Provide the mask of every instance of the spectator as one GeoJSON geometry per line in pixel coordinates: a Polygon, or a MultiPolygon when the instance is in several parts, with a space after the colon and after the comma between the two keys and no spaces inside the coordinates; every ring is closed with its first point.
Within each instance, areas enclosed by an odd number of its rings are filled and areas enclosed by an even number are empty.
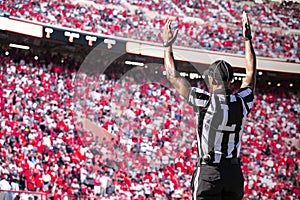
{"type": "MultiPolygon", "coordinates": [[[[182,195],[176,198],[188,199],[191,191],[188,184],[196,159],[192,156],[198,150],[192,128],[195,124],[190,113],[192,108],[179,98],[172,88],[168,88],[157,83],[137,85],[131,78],[121,80],[111,79],[107,75],[101,78],[77,74],[75,83],[69,82],[76,73],[69,71],[60,71],[56,69],[68,66],[68,60],[61,64],[61,59],[47,55],[45,64],[35,61],[31,55],[24,55],[19,51],[6,56],[0,55],[0,100],[0,149],[1,161],[0,170],[13,178],[16,171],[19,176],[19,189],[45,192],[57,194],[55,198],[70,198],[76,189],[80,195],[96,198],[95,179],[98,169],[102,177],[107,177],[103,198],[109,199],[122,196],[142,198],[165,198],[169,196],[182,195]],[[75,110],[88,115],[92,112],[91,119],[100,126],[104,117],[108,125],[114,123],[118,129],[116,142],[112,144],[108,142],[102,143],[92,139],[90,132],[81,128],[76,121],[75,110]],[[101,103],[90,96],[100,84],[105,88],[102,93],[99,91],[101,103]],[[57,83],[59,79],[63,80],[63,95],[59,92],[57,83]],[[7,72],[14,65],[16,73],[7,72]],[[76,101],[80,98],[85,100],[84,105],[76,101]],[[115,88],[110,92],[106,92],[109,88],[115,88]],[[26,61],[15,58],[26,58],[26,61]],[[98,117],[94,118],[96,112],[98,117]],[[117,101],[122,99],[127,101],[117,101]],[[128,110],[131,114],[127,115],[128,110]]],[[[299,195],[299,153],[292,145],[284,141],[284,137],[299,139],[299,92],[287,88],[281,89],[274,86],[262,86],[257,89],[256,108],[249,118],[243,138],[244,147],[241,151],[244,169],[247,175],[245,179],[245,196],[250,199],[259,198],[273,199],[277,196],[284,198],[299,195]]],[[[115,77],[121,76],[115,72],[115,77]]]]}
{"type": "MultiPolygon", "coordinates": [[[[126,3],[120,1],[121,6],[114,5],[111,1],[81,2],[83,5],[77,4],[75,6],[73,1],[69,0],[63,2],[49,1],[35,1],[29,2],[22,0],[17,2],[11,1],[0,2],[0,11],[4,12],[16,17],[46,23],[51,25],[55,25],[87,31],[146,41],[159,42],[161,38],[160,30],[164,23],[161,15],[176,17],[178,27],[184,32],[176,45],[195,48],[203,48],[214,51],[219,51],[242,54],[243,51],[239,50],[239,44],[241,41],[234,39],[239,37],[232,35],[239,28],[240,14],[244,10],[252,13],[254,20],[253,24],[258,27],[253,42],[259,56],[272,57],[299,63],[299,50],[294,48],[300,44],[287,30],[298,30],[300,26],[299,19],[299,2],[285,1],[281,4],[273,1],[269,1],[262,4],[254,2],[250,3],[246,1],[221,1],[217,0],[207,1],[162,1],[158,2],[154,1],[130,1],[126,3]],[[135,6],[135,10],[125,8],[131,4],[135,6]],[[278,42],[283,48],[274,45],[278,42]],[[221,25],[225,24],[223,23],[230,24],[225,27],[221,25]],[[276,31],[278,29],[283,31],[276,31]]],[[[58,91],[63,91],[62,83],[59,79],[58,91]]]]}
{"type": "Polygon", "coordinates": [[[11,190],[11,186],[8,180],[8,175],[7,174],[3,174],[1,178],[0,185],[0,190],[11,190]]]}
{"type": "Polygon", "coordinates": [[[100,195],[103,196],[105,192],[104,190],[105,189],[101,187],[101,181],[102,175],[100,174],[100,170],[98,170],[95,176],[94,181],[94,191],[95,195],[100,196],[100,195]]]}

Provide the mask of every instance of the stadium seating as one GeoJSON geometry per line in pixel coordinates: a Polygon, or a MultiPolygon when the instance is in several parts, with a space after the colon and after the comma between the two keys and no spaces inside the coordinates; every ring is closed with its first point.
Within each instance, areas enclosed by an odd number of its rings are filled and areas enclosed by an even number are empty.
{"type": "Polygon", "coordinates": [[[281,4],[273,3],[270,4],[269,7],[272,11],[274,11],[277,16],[287,25],[290,27],[288,28],[299,30],[300,26],[300,22],[299,24],[300,17],[298,13],[300,12],[300,6],[299,2],[297,2],[287,1],[289,2],[283,1],[281,4]],[[279,9],[283,7],[285,9],[279,9]]]}
{"type": "MultiPolygon", "coordinates": [[[[101,200],[116,197],[120,199],[168,199],[187,199],[191,197],[190,181],[197,158],[197,153],[194,115],[192,109],[174,90],[161,83],[152,83],[136,84],[134,77],[118,80],[104,75],[96,76],[89,76],[83,73],[75,75],[74,70],[64,70],[70,62],[66,60],[62,66],[60,57],[46,59],[47,63],[41,63],[31,55],[24,55],[20,52],[10,52],[9,55],[0,55],[0,85],[0,113],[0,137],[1,181],[10,183],[10,188],[0,184],[0,190],[25,190],[45,193],[57,200],[66,195],[72,199],[85,198],[95,199],[101,195],[101,200]],[[117,137],[116,141],[99,142],[92,139],[91,132],[83,129],[79,122],[79,118],[87,118],[101,126],[117,137]]],[[[278,197],[285,199],[300,196],[299,182],[300,178],[299,152],[289,143],[285,142],[284,137],[299,139],[300,115],[299,92],[289,92],[284,88],[280,89],[273,86],[265,86],[257,89],[255,105],[246,125],[243,138],[242,153],[243,168],[245,176],[245,199],[274,199],[278,197]]],[[[232,86],[237,90],[239,81],[232,86]]],[[[148,76],[142,73],[136,73],[143,77],[148,76]]]]}
{"type": "Polygon", "coordinates": [[[170,17],[176,20],[181,31],[178,38],[176,45],[188,47],[212,50],[236,54],[242,54],[243,50],[240,45],[242,41],[241,32],[241,14],[244,9],[250,13],[253,26],[254,46],[259,56],[278,58],[282,60],[299,62],[300,52],[299,31],[299,3],[293,3],[291,2],[279,4],[273,2],[261,4],[247,1],[219,1],[215,0],[209,1],[181,1],[177,0],[159,1],[106,1],[102,0],[88,1],[78,1],[68,0],[63,3],[55,1],[24,1],[7,1],[0,3],[0,13],[24,19],[46,23],[52,25],[75,28],[81,30],[104,34],[153,42],[161,43],[162,39],[161,34],[165,21],[165,17],[170,17]]]}

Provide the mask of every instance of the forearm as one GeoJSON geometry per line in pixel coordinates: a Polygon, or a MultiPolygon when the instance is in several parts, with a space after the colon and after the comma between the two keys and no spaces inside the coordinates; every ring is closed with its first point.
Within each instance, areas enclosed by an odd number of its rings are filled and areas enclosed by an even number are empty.
{"type": "Polygon", "coordinates": [[[246,74],[246,78],[243,84],[246,87],[255,87],[256,79],[256,57],[253,46],[251,40],[247,40],[246,42],[245,40],[245,58],[246,74]]]}
{"type": "Polygon", "coordinates": [[[164,50],[164,63],[166,70],[166,74],[167,78],[174,87],[179,93],[181,95],[185,98],[187,99],[190,86],[188,81],[184,78],[180,76],[176,69],[175,63],[172,50],[172,46],[168,47],[165,47],[164,50]]]}
{"type": "Polygon", "coordinates": [[[253,46],[251,40],[247,40],[246,42],[245,40],[245,54],[246,70],[246,74],[250,73],[254,73],[256,70],[256,58],[253,46]]]}
{"type": "Polygon", "coordinates": [[[176,71],[175,63],[172,50],[172,46],[168,47],[165,47],[164,50],[164,62],[166,70],[166,75],[168,79],[171,83],[178,77],[178,75],[176,71]]]}

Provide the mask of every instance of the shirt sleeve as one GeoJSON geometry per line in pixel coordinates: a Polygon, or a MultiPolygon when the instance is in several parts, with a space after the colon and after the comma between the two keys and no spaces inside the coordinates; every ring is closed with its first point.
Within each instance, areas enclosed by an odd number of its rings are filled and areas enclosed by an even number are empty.
{"type": "Polygon", "coordinates": [[[251,110],[253,106],[254,102],[254,96],[252,88],[246,87],[248,88],[241,88],[237,94],[242,100],[244,104],[247,111],[247,113],[248,115],[251,110]]]}
{"type": "Polygon", "coordinates": [[[188,98],[188,102],[191,106],[196,107],[206,107],[209,101],[210,95],[209,93],[202,89],[194,87],[191,87],[191,88],[189,92],[188,98]]]}

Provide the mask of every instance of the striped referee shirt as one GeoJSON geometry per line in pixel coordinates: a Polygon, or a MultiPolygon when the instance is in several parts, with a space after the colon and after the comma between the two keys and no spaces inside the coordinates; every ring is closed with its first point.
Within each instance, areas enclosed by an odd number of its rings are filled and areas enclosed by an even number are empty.
{"type": "Polygon", "coordinates": [[[188,100],[189,104],[192,105],[197,114],[197,132],[198,152],[200,157],[209,153],[214,163],[219,163],[222,158],[235,158],[239,157],[240,150],[244,124],[247,116],[253,106],[254,98],[253,90],[250,88],[243,88],[233,95],[230,90],[217,90],[212,94],[198,88],[192,87],[189,93],[188,100]]]}

